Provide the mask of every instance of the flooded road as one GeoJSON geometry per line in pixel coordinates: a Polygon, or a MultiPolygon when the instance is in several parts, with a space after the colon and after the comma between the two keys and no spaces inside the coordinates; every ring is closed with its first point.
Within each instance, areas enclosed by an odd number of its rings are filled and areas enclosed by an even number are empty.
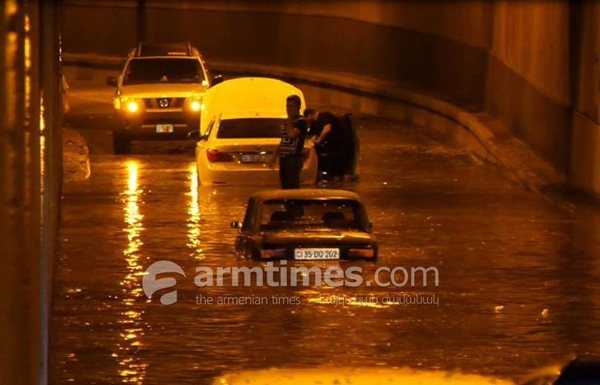
{"type": "MultiPolygon", "coordinates": [[[[223,287],[195,287],[195,267],[257,266],[262,264],[238,259],[232,254],[236,231],[229,222],[242,219],[249,194],[263,187],[197,187],[193,150],[171,155],[136,154],[129,156],[98,155],[92,158],[92,179],[67,185],[63,205],[60,255],[55,266],[51,355],[53,383],[93,384],[98,383],[209,383],[215,376],[232,371],[273,367],[354,366],[455,369],[510,378],[573,354],[600,353],[600,213],[593,207],[566,212],[540,196],[521,190],[460,150],[390,121],[363,118],[359,120],[362,143],[361,180],[341,186],[358,192],[364,200],[380,244],[380,259],[375,263],[360,263],[365,281],[372,282],[377,267],[436,267],[439,271],[439,286],[420,284],[396,288],[371,286],[349,287],[232,287],[228,281],[223,287]],[[143,271],[160,259],[176,262],[187,276],[177,276],[177,304],[162,306],[156,297],[149,301],[142,289],[143,271]],[[269,298],[269,304],[197,304],[197,295],[214,298],[241,297],[269,298]],[[438,299],[439,304],[407,304],[398,299],[418,296],[438,299]],[[275,298],[299,298],[300,304],[273,303],[275,298]],[[398,300],[383,303],[385,296],[398,300]],[[380,302],[362,300],[376,297],[380,302]]],[[[341,261],[314,265],[349,267],[341,261]]]]}

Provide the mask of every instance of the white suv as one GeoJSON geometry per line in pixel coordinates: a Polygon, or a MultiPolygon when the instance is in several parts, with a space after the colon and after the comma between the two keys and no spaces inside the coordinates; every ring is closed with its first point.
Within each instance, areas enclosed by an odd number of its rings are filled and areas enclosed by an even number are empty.
{"type": "Polygon", "coordinates": [[[114,133],[116,152],[128,152],[133,139],[159,140],[164,139],[185,139],[190,131],[198,129],[203,94],[210,86],[209,74],[200,53],[188,43],[184,44],[139,44],[127,57],[122,71],[118,78],[108,77],[106,83],[115,87],[114,106],[122,122],[114,133]]]}

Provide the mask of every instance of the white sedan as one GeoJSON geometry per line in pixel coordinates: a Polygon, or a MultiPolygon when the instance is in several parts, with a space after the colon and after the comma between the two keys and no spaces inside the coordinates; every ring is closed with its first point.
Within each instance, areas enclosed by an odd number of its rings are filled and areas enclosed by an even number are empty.
{"type": "MultiPolygon", "coordinates": [[[[280,142],[281,134],[286,117],[286,98],[291,95],[299,95],[302,101],[301,110],[305,108],[303,93],[298,88],[279,80],[267,78],[239,78],[226,81],[209,89],[203,99],[200,136],[196,149],[196,157],[199,183],[203,185],[232,184],[274,185],[279,183],[279,163],[276,152],[280,142]]],[[[312,185],[316,183],[318,164],[316,153],[312,142],[306,139],[304,151],[304,164],[301,173],[301,183],[312,185]]]]}
{"type": "MultiPolygon", "coordinates": [[[[254,113],[250,118],[247,114],[231,113],[223,115],[210,124],[207,130],[198,143],[196,151],[199,183],[203,185],[232,184],[270,185],[279,183],[279,164],[276,153],[281,138],[281,128],[286,118],[280,115],[254,113]]],[[[301,172],[301,184],[315,184],[317,173],[317,157],[312,143],[308,139],[305,143],[303,168],[301,172]]]]}

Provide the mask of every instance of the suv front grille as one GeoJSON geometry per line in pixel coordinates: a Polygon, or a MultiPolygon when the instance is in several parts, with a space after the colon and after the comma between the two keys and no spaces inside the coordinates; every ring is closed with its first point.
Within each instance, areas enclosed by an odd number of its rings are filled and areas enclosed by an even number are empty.
{"type": "Polygon", "coordinates": [[[144,98],[144,104],[147,109],[157,109],[178,108],[182,108],[185,102],[185,98],[144,98]]]}

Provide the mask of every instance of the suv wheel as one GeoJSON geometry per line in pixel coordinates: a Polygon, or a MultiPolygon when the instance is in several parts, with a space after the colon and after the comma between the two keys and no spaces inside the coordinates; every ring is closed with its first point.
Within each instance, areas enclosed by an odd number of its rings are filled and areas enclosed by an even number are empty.
{"type": "Polygon", "coordinates": [[[128,137],[121,134],[114,133],[114,138],[113,136],[115,154],[129,154],[131,151],[131,139],[128,137]]]}

